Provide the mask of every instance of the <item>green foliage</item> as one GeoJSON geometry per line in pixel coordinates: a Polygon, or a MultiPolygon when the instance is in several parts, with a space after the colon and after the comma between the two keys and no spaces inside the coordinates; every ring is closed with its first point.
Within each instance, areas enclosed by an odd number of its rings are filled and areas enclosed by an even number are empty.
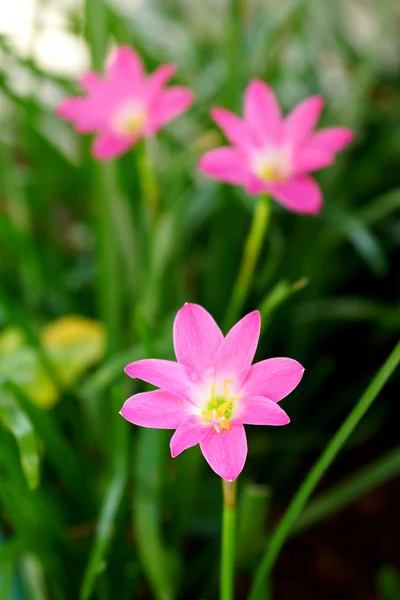
{"type": "MultiPolygon", "coordinates": [[[[171,327],[176,310],[187,300],[203,304],[220,323],[231,323],[232,312],[260,308],[264,325],[257,357],[291,356],[307,367],[303,383],[283,404],[291,417],[291,427],[249,429],[249,455],[239,493],[239,585],[254,575],[273,525],[271,507],[283,507],[295,492],[308,468],[318,457],[396,343],[400,328],[399,292],[400,96],[396,3],[305,0],[233,2],[144,2],[140,10],[101,0],[81,0],[76,10],[64,14],[70,33],[87,47],[93,66],[100,70],[111,44],[127,43],[137,47],[149,71],[162,62],[177,63],[176,80],[195,89],[196,103],[190,111],[144,147],[139,146],[113,163],[94,164],[87,142],[53,114],[56,101],[76,90],[76,83],[43,67],[33,53],[22,58],[7,38],[0,37],[0,340],[0,534],[0,599],[11,600],[21,587],[27,599],[47,599],[214,598],[217,590],[221,498],[220,483],[194,448],[171,460],[166,433],[131,427],[117,414],[126,398],[141,389],[122,372],[127,363],[146,356],[173,358],[171,327]],[[313,217],[293,215],[271,202],[267,233],[251,258],[255,271],[244,297],[232,294],[255,203],[238,189],[206,180],[195,170],[199,155],[223,140],[208,118],[210,106],[220,105],[240,110],[243,87],[255,76],[272,83],[286,111],[308,94],[321,93],[327,100],[322,125],[339,124],[355,128],[357,141],[318,177],[326,201],[320,215],[313,217]],[[56,318],[80,314],[106,326],[107,352],[98,338],[72,346],[46,344],[41,334],[56,318]],[[51,389],[52,402],[37,402],[45,386],[51,389]],[[10,332],[18,332],[18,344],[10,343],[10,332]]],[[[293,532],[299,535],[399,473],[399,446],[392,424],[398,395],[390,383],[343,447],[328,489],[306,505],[293,532]]],[[[380,595],[389,600],[399,597],[398,571],[385,566],[376,574],[380,595]]],[[[34,37],[40,36],[40,13],[34,37]]]]}

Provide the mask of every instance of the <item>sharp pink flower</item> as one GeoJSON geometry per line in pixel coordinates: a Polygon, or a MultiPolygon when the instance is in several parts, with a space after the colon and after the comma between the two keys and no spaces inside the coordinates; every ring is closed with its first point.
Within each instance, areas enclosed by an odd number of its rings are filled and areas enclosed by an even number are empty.
{"type": "Polygon", "coordinates": [[[86,92],[86,96],[66,98],[57,108],[58,115],[67,120],[72,122],[79,133],[96,133],[93,149],[94,156],[101,161],[123,154],[141,138],[152,136],[163,126],[183,113],[193,103],[193,94],[190,89],[182,86],[165,86],[174,73],[175,67],[169,64],[161,65],[151,75],[146,76],[141,59],[134,50],[126,46],[121,46],[111,56],[104,78],[93,72],[87,72],[80,79],[81,88],[86,92]]]}
{"type": "Polygon", "coordinates": [[[134,395],[126,401],[121,411],[123,417],[134,424],[146,427],[176,429],[170,441],[171,454],[174,458],[184,450],[199,443],[202,453],[213,470],[224,479],[231,480],[237,478],[243,468],[247,453],[247,444],[244,424],[277,426],[289,423],[289,417],[277,403],[291,392],[301,380],[304,370],[297,361],[287,358],[272,358],[251,365],[256,351],[260,332],[260,315],[258,311],[251,312],[235,325],[225,338],[209,313],[199,305],[186,303],[176,316],[173,333],[177,362],[154,359],[139,360],[127,366],[125,370],[130,377],[141,379],[162,389],[134,395]]]}
{"type": "Polygon", "coordinates": [[[211,113],[213,119],[223,131],[232,146],[216,148],[206,153],[201,159],[199,165],[200,170],[212,178],[244,187],[251,194],[268,193],[278,202],[290,210],[301,213],[318,213],[322,205],[322,196],[318,185],[309,173],[332,164],[336,154],[349,144],[353,138],[352,130],[341,127],[333,127],[313,132],[323,107],[323,99],[319,96],[312,96],[299,103],[289,115],[284,119],[275,95],[271,88],[262,81],[254,80],[248,86],[245,92],[243,119],[222,108],[214,108],[211,113]]]}

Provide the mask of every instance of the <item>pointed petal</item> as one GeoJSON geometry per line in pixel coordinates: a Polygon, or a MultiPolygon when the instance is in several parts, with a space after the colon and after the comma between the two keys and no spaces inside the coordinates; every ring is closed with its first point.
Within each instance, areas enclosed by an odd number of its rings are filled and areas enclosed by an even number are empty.
{"type": "Polygon", "coordinates": [[[224,338],[218,326],[211,315],[202,307],[196,304],[185,304],[178,312],[174,323],[173,334],[175,351],[178,362],[194,369],[201,376],[208,368],[213,367],[215,360],[217,351],[224,338]]]}
{"type": "Polygon", "coordinates": [[[283,357],[279,357],[265,360],[252,365],[244,382],[242,388],[247,396],[263,396],[268,398],[274,402],[278,402],[292,392],[298,385],[304,373],[304,369],[300,363],[292,359],[283,357]]]}
{"type": "Polygon", "coordinates": [[[138,137],[121,137],[109,132],[101,132],[96,138],[93,144],[92,149],[94,157],[100,161],[104,161],[119,156],[127,151],[137,141],[138,137]]]}
{"type": "Polygon", "coordinates": [[[104,83],[98,73],[91,71],[87,71],[79,77],[79,82],[81,86],[88,94],[93,95],[97,94],[103,91],[104,87],[104,83]]]}
{"type": "Polygon", "coordinates": [[[322,195],[318,184],[310,177],[303,176],[295,178],[287,183],[279,184],[270,184],[269,189],[272,196],[286,208],[294,212],[309,214],[314,214],[320,212],[322,205],[322,195]]]}
{"type": "Polygon", "coordinates": [[[353,141],[354,137],[354,133],[352,130],[342,127],[331,127],[329,128],[322,129],[314,134],[312,138],[312,144],[324,151],[335,154],[340,151],[353,141]]]}
{"type": "Polygon", "coordinates": [[[179,454],[184,450],[198,444],[210,431],[210,424],[201,422],[197,416],[192,415],[188,417],[181,423],[172,437],[170,443],[171,454],[174,459],[179,454]]]}
{"type": "Polygon", "coordinates": [[[280,108],[275,94],[271,88],[261,80],[255,80],[250,83],[245,92],[244,109],[245,119],[250,126],[252,132],[260,143],[271,142],[277,143],[281,140],[283,131],[283,122],[280,108]]]}
{"type": "Polygon", "coordinates": [[[235,385],[240,385],[247,374],[250,367],[256,351],[260,333],[261,319],[259,311],[255,310],[244,317],[230,330],[220,347],[216,358],[215,369],[216,374],[221,373],[226,377],[230,377],[235,385]]]}
{"type": "Polygon", "coordinates": [[[104,125],[104,118],[94,105],[92,101],[87,98],[81,97],[72,97],[66,99],[60,103],[56,109],[56,112],[60,117],[73,123],[77,131],[81,133],[87,133],[95,131],[104,125]]]}
{"type": "Polygon", "coordinates": [[[286,413],[278,404],[267,398],[260,396],[248,396],[240,400],[238,404],[238,412],[234,418],[234,422],[238,422],[251,425],[260,425],[279,426],[288,424],[291,421],[286,413]]]}
{"type": "Polygon", "coordinates": [[[134,93],[138,95],[143,91],[145,74],[141,59],[137,52],[128,46],[121,46],[109,55],[107,70],[107,80],[114,89],[116,93],[121,93],[125,96],[134,93]]]}
{"type": "Polygon", "coordinates": [[[218,433],[213,429],[206,438],[200,441],[200,448],[206,460],[217,475],[229,481],[236,479],[242,471],[247,455],[247,442],[244,426],[239,425],[233,425],[229,431],[223,430],[218,433]]]}
{"type": "Polygon", "coordinates": [[[201,158],[198,164],[199,170],[211,178],[215,179],[236,185],[246,186],[250,176],[250,172],[246,165],[246,160],[240,151],[230,147],[221,147],[212,150],[204,154],[201,158]]]}
{"type": "Polygon", "coordinates": [[[155,103],[149,116],[148,133],[150,135],[155,133],[156,131],[167,123],[175,119],[188,109],[193,102],[194,97],[193,93],[189,88],[181,86],[171,86],[160,95],[155,103]]]}
{"type": "Polygon", "coordinates": [[[173,75],[175,71],[175,66],[172,64],[164,64],[155,69],[153,73],[149,76],[146,82],[145,89],[145,97],[148,102],[152,102],[157,95],[161,92],[163,88],[173,75]]]}
{"type": "Polygon", "coordinates": [[[293,159],[293,176],[297,177],[297,176],[306,174],[313,171],[326,167],[332,164],[334,160],[334,155],[322,150],[314,145],[313,146],[312,142],[301,147],[293,159]]]}
{"type": "Polygon", "coordinates": [[[224,133],[229,142],[236,146],[245,152],[250,151],[255,147],[256,142],[247,123],[231,112],[222,108],[214,108],[211,112],[211,116],[224,133]]]}
{"type": "Polygon", "coordinates": [[[300,144],[311,135],[313,130],[316,125],[322,111],[324,100],[321,96],[311,96],[298,104],[292,111],[285,120],[284,127],[286,141],[296,146],[300,144]]]}
{"type": "Polygon", "coordinates": [[[177,395],[186,399],[190,386],[190,370],[178,363],[172,361],[156,359],[144,359],[129,364],[124,370],[130,377],[140,379],[155,386],[177,395]]]}
{"type": "Polygon", "coordinates": [[[176,429],[187,416],[191,406],[187,401],[177,396],[163,390],[156,390],[151,392],[139,393],[129,398],[124,404],[120,413],[127,421],[139,426],[154,428],[171,429],[176,429]]]}

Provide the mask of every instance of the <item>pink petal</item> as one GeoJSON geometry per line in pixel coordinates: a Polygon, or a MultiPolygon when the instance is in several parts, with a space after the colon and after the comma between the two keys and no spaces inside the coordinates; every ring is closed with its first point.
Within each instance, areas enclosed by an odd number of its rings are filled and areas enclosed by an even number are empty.
{"type": "Polygon", "coordinates": [[[56,109],[56,113],[65,120],[71,121],[79,133],[87,133],[95,131],[104,124],[105,120],[103,115],[97,109],[93,104],[93,102],[87,98],[81,97],[72,97],[66,99],[60,103],[56,109]]]}
{"type": "Polygon", "coordinates": [[[168,429],[176,429],[187,416],[191,405],[185,400],[177,396],[163,390],[156,390],[151,392],[139,393],[129,398],[124,404],[120,413],[125,419],[134,424],[145,427],[168,429]]]}
{"type": "Polygon", "coordinates": [[[247,192],[252,195],[257,195],[261,193],[265,193],[269,191],[269,185],[257,177],[253,174],[251,174],[250,178],[247,184],[247,192]]]}
{"type": "Polygon", "coordinates": [[[190,384],[190,370],[178,363],[172,361],[156,359],[144,359],[129,364],[124,370],[131,378],[138,378],[155,386],[177,395],[186,399],[190,384]]]}
{"type": "Polygon", "coordinates": [[[294,212],[309,214],[317,213],[321,210],[322,204],[322,195],[320,189],[315,181],[311,177],[301,176],[286,183],[280,184],[270,184],[269,189],[271,194],[277,201],[290,210],[294,212]]]}
{"type": "Polygon", "coordinates": [[[210,424],[201,422],[198,417],[194,415],[190,415],[180,424],[170,441],[171,454],[173,458],[186,449],[198,444],[210,431],[210,424]]]}
{"type": "Polygon", "coordinates": [[[221,147],[212,150],[204,154],[201,158],[198,164],[198,168],[209,177],[232,184],[246,186],[250,177],[250,172],[246,166],[246,160],[239,150],[229,147],[221,147]]]}
{"type": "Polygon", "coordinates": [[[286,413],[278,404],[267,398],[260,396],[248,396],[240,400],[238,404],[239,405],[238,412],[234,419],[240,423],[252,425],[260,425],[279,426],[288,424],[291,421],[286,413]]]}
{"type": "Polygon", "coordinates": [[[97,72],[89,71],[80,76],[79,81],[82,88],[89,94],[94,95],[104,90],[104,84],[101,78],[97,72]]]}
{"type": "Polygon", "coordinates": [[[171,64],[165,64],[158,67],[148,78],[145,85],[145,97],[148,102],[152,102],[159,92],[160,93],[165,85],[173,75],[175,71],[175,66],[171,64]]]}
{"type": "Polygon", "coordinates": [[[320,116],[323,107],[324,101],[321,96],[312,96],[299,103],[292,111],[285,120],[284,127],[286,141],[294,145],[297,145],[303,142],[306,138],[310,136],[320,116]]]}
{"type": "Polygon", "coordinates": [[[107,70],[107,79],[116,94],[120,94],[125,97],[134,95],[137,96],[141,94],[143,90],[145,73],[141,59],[137,52],[127,46],[120,46],[110,55],[107,70]]]}
{"type": "Polygon", "coordinates": [[[270,86],[259,80],[255,80],[250,83],[245,92],[244,109],[245,120],[248,122],[253,133],[261,144],[265,144],[265,142],[272,142],[276,143],[280,141],[282,136],[282,126],[283,122],[280,108],[276,97],[270,86]]]}
{"type": "Polygon", "coordinates": [[[334,155],[322,150],[311,143],[303,145],[296,154],[293,160],[293,175],[296,176],[302,175],[328,166],[332,164],[334,160],[334,155]]]}
{"type": "Polygon", "coordinates": [[[313,144],[322,150],[331,153],[336,153],[340,151],[353,141],[354,137],[354,134],[352,130],[342,127],[329,127],[321,130],[315,133],[312,138],[313,144]]]}
{"type": "Polygon", "coordinates": [[[224,338],[218,326],[210,314],[203,308],[196,304],[185,304],[178,312],[175,319],[173,331],[174,345],[176,355],[178,362],[194,369],[200,375],[214,364],[216,353],[224,338]]]}
{"type": "Polygon", "coordinates": [[[233,425],[229,431],[223,430],[218,433],[213,429],[208,436],[200,441],[200,448],[206,460],[217,475],[229,481],[236,479],[242,471],[247,455],[247,443],[245,431],[243,425],[233,425]]]}
{"type": "Polygon", "coordinates": [[[274,402],[278,402],[292,392],[298,385],[304,373],[304,369],[300,363],[293,359],[281,357],[263,360],[251,366],[246,379],[243,384],[244,393],[249,396],[263,396],[268,398],[274,402]]]}
{"type": "Polygon", "coordinates": [[[253,149],[255,145],[255,140],[247,123],[231,112],[222,108],[215,108],[210,112],[213,119],[222,130],[229,142],[236,146],[245,152],[253,149]]]}
{"type": "Polygon", "coordinates": [[[220,347],[216,358],[215,367],[216,374],[222,374],[226,377],[231,377],[234,381],[236,385],[240,384],[246,376],[250,367],[256,351],[260,333],[261,319],[259,311],[255,310],[244,317],[230,330],[220,347]]]}
{"type": "Polygon", "coordinates": [[[149,115],[148,134],[150,135],[155,133],[160,128],[186,111],[193,102],[194,96],[192,91],[188,88],[181,86],[172,86],[162,92],[149,115]]]}
{"type": "Polygon", "coordinates": [[[118,156],[126,152],[131,147],[132,147],[137,140],[139,136],[122,137],[110,132],[101,132],[96,138],[93,144],[92,149],[94,157],[100,161],[104,161],[118,156]]]}

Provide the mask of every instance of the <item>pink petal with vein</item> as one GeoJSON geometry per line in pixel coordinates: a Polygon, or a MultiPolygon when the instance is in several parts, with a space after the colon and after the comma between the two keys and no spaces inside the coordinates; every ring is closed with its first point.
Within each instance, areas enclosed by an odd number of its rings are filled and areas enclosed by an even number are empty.
{"type": "Polygon", "coordinates": [[[313,135],[312,142],[316,147],[320,148],[324,151],[331,153],[336,153],[340,151],[353,141],[354,137],[353,131],[347,128],[341,127],[332,127],[319,130],[313,135]]]}
{"type": "Polygon", "coordinates": [[[256,351],[260,333],[261,319],[259,311],[255,310],[244,317],[231,329],[225,338],[218,351],[215,363],[215,370],[217,374],[221,373],[225,376],[231,376],[235,381],[235,385],[239,385],[247,374],[250,367],[256,351]]]}
{"type": "Polygon", "coordinates": [[[284,128],[285,132],[285,139],[293,145],[298,145],[302,143],[311,135],[313,130],[316,125],[321,113],[323,107],[324,101],[321,96],[311,96],[298,104],[292,111],[285,120],[284,128]]]}
{"type": "Polygon", "coordinates": [[[103,126],[105,122],[105,118],[93,103],[92,101],[82,97],[72,97],[66,99],[59,104],[56,111],[59,116],[74,123],[76,129],[81,133],[88,133],[94,131],[103,126]]]}
{"type": "Polygon", "coordinates": [[[145,92],[144,90],[145,97],[148,102],[152,102],[163,89],[164,87],[173,75],[175,71],[175,66],[171,64],[165,64],[160,66],[150,75],[149,75],[145,85],[145,92]]]}
{"type": "Polygon", "coordinates": [[[132,146],[134,145],[138,138],[137,136],[124,137],[118,136],[110,132],[100,132],[97,136],[93,144],[92,149],[94,157],[100,161],[104,161],[118,156],[122,154],[132,146]]]}
{"type": "Polygon", "coordinates": [[[174,429],[178,427],[187,416],[191,405],[183,399],[177,396],[163,390],[156,390],[151,392],[139,393],[129,398],[124,404],[120,413],[125,419],[134,424],[145,427],[168,429],[174,429]]]}
{"type": "Polygon", "coordinates": [[[100,76],[96,72],[88,71],[79,77],[79,82],[81,86],[87,93],[92,95],[96,94],[100,92],[104,89],[104,84],[100,76]]]}
{"type": "Polygon", "coordinates": [[[278,402],[292,392],[298,385],[304,373],[304,369],[300,363],[295,360],[283,357],[278,357],[264,360],[252,365],[244,382],[242,388],[246,396],[264,396],[274,402],[278,402]]]}
{"type": "Polygon", "coordinates": [[[200,448],[206,460],[217,475],[229,481],[236,479],[242,471],[247,455],[247,443],[245,431],[243,425],[233,425],[229,431],[223,430],[219,433],[214,430],[211,431],[207,437],[200,441],[200,448]]]}
{"type": "Polygon", "coordinates": [[[162,389],[166,390],[171,393],[186,398],[190,387],[190,378],[189,369],[178,363],[172,361],[157,359],[144,359],[129,364],[124,370],[130,377],[140,379],[162,389]]]}
{"type": "Polygon", "coordinates": [[[194,96],[192,91],[188,88],[181,86],[169,86],[160,96],[149,115],[149,122],[147,132],[150,135],[155,133],[162,126],[178,117],[181,114],[188,109],[193,102],[194,96]]]}
{"type": "Polygon", "coordinates": [[[198,444],[210,431],[211,425],[200,421],[198,417],[194,415],[190,415],[179,426],[170,441],[171,454],[173,458],[186,449],[198,444]]]}
{"type": "Polygon", "coordinates": [[[221,147],[212,150],[204,154],[201,158],[198,164],[199,170],[212,178],[229,183],[246,186],[250,177],[250,172],[246,167],[246,158],[240,151],[230,147],[221,147]]]}
{"type": "Polygon", "coordinates": [[[260,396],[249,396],[239,400],[239,406],[238,413],[234,420],[249,425],[258,425],[279,426],[288,424],[291,421],[286,413],[278,404],[267,398],[260,396]]]}
{"type": "Polygon", "coordinates": [[[278,184],[270,184],[269,189],[271,194],[277,201],[290,210],[300,213],[311,214],[317,213],[321,210],[322,204],[322,195],[319,187],[315,181],[310,177],[300,176],[286,183],[278,184]]]}
{"type": "Polygon", "coordinates": [[[303,175],[308,173],[331,165],[334,161],[334,155],[317,147],[311,142],[298,150],[298,152],[293,161],[293,176],[303,175]]]}
{"type": "Polygon", "coordinates": [[[272,89],[262,81],[255,80],[250,83],[245,92],[244,107],[244,111],[245,119],[250,126],[253,134],[262,145],[268,142],[277,143],[281,141],[283,131],[282,127],[283,123],[281,112],[276,96],[272,89]]]}
{"type": "Polygon", "coordinates": [[[256,145],[256,141],[247,123],[231,112],[222,108],[214,108],[211,112],[211,116],[224,133],[229,142],[244,151],[251,151],[256,145]]]}
{"type": "Polygon", "coordinates": [[[114,51],[109,58],[109,62],[107,70],[107,82],[109,82],[115,93],[119,94],[121,98],[129,96],[132,97],[132,92],[134,92],[135,96],[139,96],[143,91],[145,79],[145,74],[142,61],[137,52],[128,46],[121,46],[114,51]]]}
{"type": "Polygon", "coordinates": [[[178,312],[174,322],[173,332],[174,346],[176,355],[178,362],[194,369],[201,376],[204,371],[213,366],[215,355],[224,338],[218,326],[211,315],[202,307],[196,304],[185,304],[178,312]]]}

